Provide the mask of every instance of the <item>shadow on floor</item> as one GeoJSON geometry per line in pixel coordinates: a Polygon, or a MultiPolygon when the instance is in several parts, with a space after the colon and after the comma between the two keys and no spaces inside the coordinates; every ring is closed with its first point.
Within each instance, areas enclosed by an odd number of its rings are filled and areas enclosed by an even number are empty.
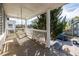
{"type": "MultiPolygon", "coordinates": [[[[64,52],[63,53],[61,51],[59,52],[58,50],[56,50],[51,47],[51,49],[45,48],[40,45],[36,44],[34,41],[31,40],[29,40],[23,44],[22,46],[19,47],[19,49],[17,50],[16,54],[17,56],[68,56],[68,54],[65,54],[64,52]],[[61,53],[62,53],[62,54],[61,53]]],[[[70,55],[70,54],[69,55],[70,55]]]]}
{"type": "Polygon", "coordinates": [[[40,56],[49,55],[49,52],[51,52],[47,49],[46,49],[32,41],[33,40],[29,40],[23,44],[17,52],[16,55],[19,56],[40,56]]]}

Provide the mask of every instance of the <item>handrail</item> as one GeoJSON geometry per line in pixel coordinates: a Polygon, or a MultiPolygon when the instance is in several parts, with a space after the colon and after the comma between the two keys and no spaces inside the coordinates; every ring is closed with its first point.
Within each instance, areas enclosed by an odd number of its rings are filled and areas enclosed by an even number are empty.
{"type": "Polygon", "coordinates": [[[45,30],[35,29],[31,28],[27,28],[26,31],[28,37],[32,39],[36,39],[34,40],[38,42],[39,40],[40,44],[44,43],[45,45],[46,39],[46,35],[47,31],[45,30]]]}
{"type": "Polygon", "coordinates": [[[31,30],[41,32],[48,32],[46,30],[34,29],[30,28],[32,29],[28,29],[31,30]]]}

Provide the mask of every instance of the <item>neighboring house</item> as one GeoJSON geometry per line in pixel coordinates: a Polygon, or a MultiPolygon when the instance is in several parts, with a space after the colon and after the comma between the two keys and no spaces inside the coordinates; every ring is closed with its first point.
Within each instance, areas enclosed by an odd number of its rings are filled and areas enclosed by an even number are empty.
{"type": "Polygon", "coordinates": [[[72,31],[72,35],[74,35],[79,36],[79,19],[73,19],[71,24],[73,25],[71,25],[72,31]]]}
{"type": "Polygon", "coordinates": [[[79,19],[72,19],[70,22],[70,29],[64,32],[67,34],[75,36],[79,36],[79,19]]]}

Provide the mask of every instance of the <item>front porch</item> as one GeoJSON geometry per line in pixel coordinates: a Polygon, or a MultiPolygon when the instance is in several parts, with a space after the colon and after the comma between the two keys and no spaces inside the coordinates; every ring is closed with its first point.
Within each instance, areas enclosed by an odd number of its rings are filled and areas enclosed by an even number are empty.
{"type": "MultiPolygon", "coordinates": [[[[62,4],[55,3],[57,4],[3,4],[4,9],[6,13],[6,19],[5,19],[6,21],[2,22],[6,24],[3,25],[1,25],[5,27],[1,27],[1,30],[5,29],[3,30],[5,31],[1,31],[1,35],[3,33],[5,33],[4,37],[5,35],[4,42],[0,45],[2,45],[1,53],[0,55],[5,56],[71,56],[70,51],[71,49],[72,51],[71,47],[73,47],[73,49],[74,49],[73,45],[74,46],[71,41],[65,42],[61,41],[63,40],[59,41],[61,40],[55,41],[51,40],[51,29],[50,22],[51,24],[50,18],[51,20],[50,15],[51,17],[50,13],[51,15],[50,10],[52,9],[59,8],[57,7],[64,5],[61,3],[62,4]],[[25,20],[25,22],[31,18],[32,18],[38,15],[43,14],[43,13],[47,13],[45,14],[46,16],[46,29],[44,30],[32,29],[34,28],[30,29],[28,28],[26,23],[24,24],[24,28],[16,28],[15,23],[16,22],[12,23],[15,25],[13,25],[14,27],[12,28],[8,28],[8,25],[7,21],[10,21],[9,20],[9,18],[16,18],[18,19],[25,20]],[[8,31],[10,30],[14,30],[14,32],[12,33],[8,31]],[[56,42],[57,44],[55,45],[54,43],[56,42]]],[[[2,17],[3,15],[3,13],[1,17],[3,18],[1,19],[2,21],[4,17],[2,17]]],[[[13,24],[9,24],[11,27],[12,25],[13,24]]],[[[63,25],[61,23],[60,23],[60,25],[63,25]]],[[[1,39],[2,41],[4,40],[2,39],[1,39]]],[[[78,47],[77,51],[79,49],[78,47]]],[[[74,55],[78,55],[76,54],[74,54],[74,55]]],[[[74,51],[75,53],[75,50],[73,50],[74,51]]],[[[58,26],[60,27],[62,26],[60,26],[58,26]]],[[[69,39],[71,39],[70,37],[69,39]]],[[[53,25],[54,27],[54,24],[53,25]]],[[[78,54],[79,55],[79,52],[78,54]]]]}

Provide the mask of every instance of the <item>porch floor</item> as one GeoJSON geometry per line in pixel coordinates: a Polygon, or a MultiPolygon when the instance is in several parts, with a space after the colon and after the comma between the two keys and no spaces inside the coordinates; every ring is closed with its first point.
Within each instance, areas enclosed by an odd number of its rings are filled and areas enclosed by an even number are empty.
{"type": "MultiPolygon", "coordinates": [[[[33,41],[34,40],[29,39],[28,40],[26,36],[25,41],[23,38],[24,42],[23,41],[22,45],[18,45],[20,44],[17,42],[17,35],[15,33],[11,33],[7,35],[6,42],[12,40],[14,40],[14,42],[12,42],[16,44],[11,44],[12,43],[8,44],[7,48],[8,46],[8,51],[2,52],[4,53],[0,55],[9,56],[67,56],[71,54],[67,54],[61,51],[54,49],[52,45],[50,49],[46,48],[44,47],[46,46],[40,45],[38,42],[38,44],[33,41]],[[10,53],[5,53],[8,52],[10,53]]],[[[20,31],[19,32],[20,34],[20,31]]],[[[6,48],[5,49],[6,51],[6,48]]]]}

